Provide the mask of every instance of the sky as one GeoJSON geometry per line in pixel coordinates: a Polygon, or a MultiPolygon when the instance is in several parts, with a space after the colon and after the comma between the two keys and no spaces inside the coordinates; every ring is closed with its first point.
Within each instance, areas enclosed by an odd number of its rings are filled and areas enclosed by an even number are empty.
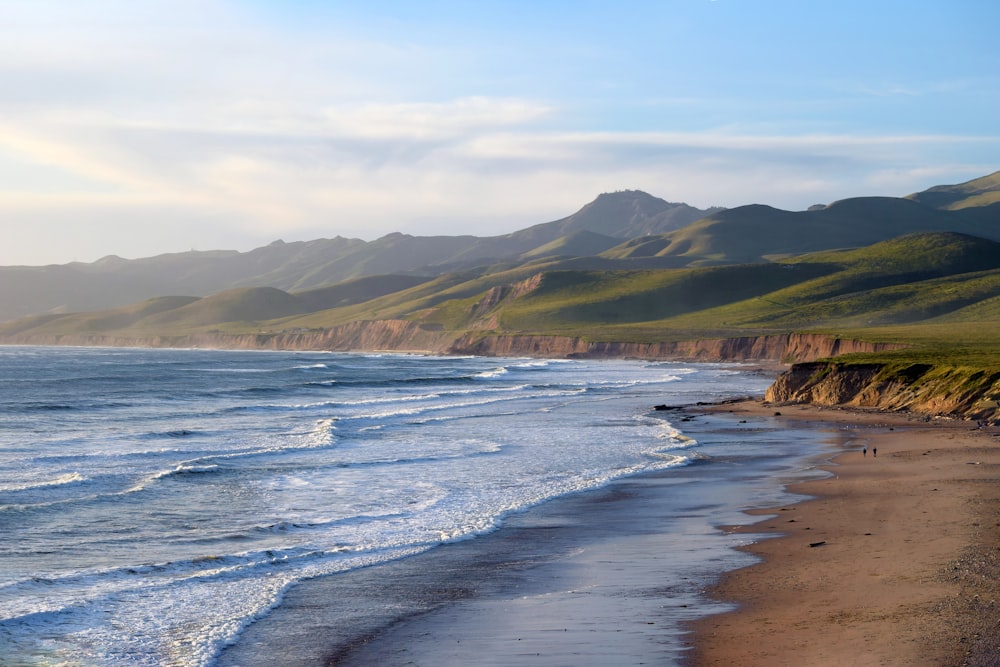
{"type": "Polygon", "coordinates": [[[191,250],[252,249],[279,239],[292,241],[341,236],[372,240],[389,233],[497,235],[568,216],[603,192],[634,189],[701,208],[759,203],[794,211],[852,196],[902,196],[940,184],[959,183],[1000,170],[1000,51],[995,36],[1000,6],[995,0],[578,0],[478,1],[196,0],[0,0],[0,265],[90,262],[110,254],[131,258],[191,250]]]}

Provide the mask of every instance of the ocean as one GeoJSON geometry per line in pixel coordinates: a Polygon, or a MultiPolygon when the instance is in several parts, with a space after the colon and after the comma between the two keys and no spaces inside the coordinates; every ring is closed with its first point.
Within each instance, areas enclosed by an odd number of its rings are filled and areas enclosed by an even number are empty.
{"type": "MultiPolygon", "coordinates": [[[[263,623],[297,584],[397,562],[447,544],[487,535],[545,502],[646,473],[686,475],[689,485],[712,485],[723,507],[702,504],[702,524],[734,519],[742,507],[782,497],[775,475],[801,473],[817,444],[778,426],[701,442],[685,434],[676,412],[653,410],[656,404],[687,405],[762,393],[772,378],[740,365],[604,360],[552,360],[343,353],[14,347],[0,347],[0,664],[209,666],[256,621],[263,623]]],[[[731,553],[732,542],[720,541],[705,548],[731,553]]],[[[691,503],[692,492],[684,492],[677,503],[691,503]]]]}

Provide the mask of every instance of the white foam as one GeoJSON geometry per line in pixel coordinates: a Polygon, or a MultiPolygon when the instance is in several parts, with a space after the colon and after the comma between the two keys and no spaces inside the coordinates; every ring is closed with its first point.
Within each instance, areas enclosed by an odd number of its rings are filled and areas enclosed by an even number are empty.
{"type": "Polygon", "coordinates": [[[0,568],[0,634],[14,642],[25,663],[47,651],[51,663],[205,666],[254,619],[266,614],[295,581],[381,562],[495,530],[507,516],[554,497],[600,486],[628,474],[683,465],[698,456],[692,441],[663,420],[649,417],[649,407],[699,374],[669,365],[539,360],[430,359],[426,368],[416,358],[393,355],[385,364],[409,369],[420,382],[379,381],[372,359],[345,356],[343,382],[335,387],[301,384],[302,371],[323,366],[282,354],[263,357],[259,377],[238,379],[243,370],[253,370],[250,357],[219,355],[240,362],[231,376],[214,379],[198,374],[208,385],[196,400],[159,401],[100,420],[27,457],[12,447],[0,472],[0,491],[25,492],[61,505],[54,513],[32,505],[39,529],[23,540],[30,522],[19,525],[12,544],[29,543],[43,555],[49,538],[52,555],[21,559],[36,570],[0,568]],[[180,425],[199,437],[174,439],[170,448],[150,449],[142,434],[174,432],[180,425]],[[10,473],[18,462],[29,462],[40,470],[38,479],[22,480],[10,473]],[[352,363],[374,381],[369,385],[349,375],[352,363]],[[77,484],[86,497],[66,499],[77,484]],[[45,531],[53,516],[62,533],[45,531]],[[239,394],[241,384],[266,391],[239,394]],[[282,387],[294,387],[292,396],[274,395],[282,387]]]}
{"type": "Polygon", "coordinates": [[[507,368],[501,366],[488,371],[484,371],[477,374],[473,377],[484,379],[491,379],[500,377],[509,373],[507,368]]]}
{"type": "Polygon", "coordinates": [[[69,472],[52,479],[48,479],[29,481],[18,484],[0,484],[0,493],[24,491],[29,490],[37,490],[85,482],[89,479],[77,472],[69,472]]]}

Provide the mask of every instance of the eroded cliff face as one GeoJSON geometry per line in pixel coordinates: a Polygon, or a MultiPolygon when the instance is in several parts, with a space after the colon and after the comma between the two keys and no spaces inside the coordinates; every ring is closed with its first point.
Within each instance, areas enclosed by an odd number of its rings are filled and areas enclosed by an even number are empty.
{"type": "Polygon", "coordinates": [[[831,357],[850,352],[877,352],[898,347],[899,345],[840,339],[814,334],[790,334],[644,343],[586,341],[580,337],[471,333],[454,332],[405,320],[379,320],[357,322],[322,330],[245,334],[236,335],[204,333],[185,336],[114,336],[91,335],[11,337],[2,342],[11,344],[58,345],[89,345],[135,347],[186,347],[201,348],[424,352],[440,354],[472,354],[486,356],[512,356],[671,359],[702,361],[764,361],[788,363],[831,357]]]}
{"type": "MultiPolygon", "coordinates": [[[[233,335],[206,333],[185,336],[99,335],[45,336],[11,336],[0,342],[7,344],[244,349],[419,352],[438,354],[470,354],[486,356],[529,356],[559,358],[622,358],[709,361],[756,361],[795,365],[780,375],[767,391],[765,400],[775,403],[796,403],[911,412],[927,415],[945,415],[1000,423],[1000,372],[989,374],[981,370],[917,365],[894,369],[882,364],[849,364],[820,360],[857,352],[875,353],[905,347],[897,344],[841,339],[819,334],[788,334],[648,343],[594,342],[571,336],[542,336],[448,331],[441,328],[404,320],[357,321],[330,329],[233,335]]],[[[510,294],[498,291],[487,296],[490,302],[509,298],[510,294]]],[[[484,315],[490,304],[483,303],[484,315]]]]}
{"type": "Polygon", "coordinates": [[[910,412],[927,416],[944,416],[1000,423],[1000,372],[988,373],[981,369],[920,364],[898,367],[881,364],[846,364],[831,362],[797,363],[779,376],[767,391],[765,400],[775,403],[805,403],[824,406],[836,406],[910,412]]]}
{"type": "Polygon", "coordinates": [[[456,340],[448,351],[453,353],[495,356],[520,355],[571,357],[608,357],[658,359],[678,359],[708,361],[770,361],[784,363],[813,360],[853,352],[876,352],[903,347],[895,344],[840,339],[814,334],[789,334],[649,343],[591,342],[575,337],[467,334],[456,340]]]}
{"type": "Polygon", "coordinates": [[[12,336],[2,341],[6,344],[139,347],[171,347],[194,348],[353,351],[376,351],[383,350],[432,352],[445,353],[455,335],[433,327],[404,320],[380,320],[376,321],[360,321],[328,329],[244,334],[201,333],[177,336],[76,335],[28,336],[12,336]]]}

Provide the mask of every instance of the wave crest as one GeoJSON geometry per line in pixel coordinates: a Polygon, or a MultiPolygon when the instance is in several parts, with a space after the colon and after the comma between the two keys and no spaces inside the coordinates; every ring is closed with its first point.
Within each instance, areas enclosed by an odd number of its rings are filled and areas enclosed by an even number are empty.
{"type": "Polygon", "coordinates": [[[0,486],[0,493],[45,489],[86,482],[89,479],[77,472],[70,472],[53,479],[35,481],[27,482],[22,484],[6,486],[0,486]]]}

